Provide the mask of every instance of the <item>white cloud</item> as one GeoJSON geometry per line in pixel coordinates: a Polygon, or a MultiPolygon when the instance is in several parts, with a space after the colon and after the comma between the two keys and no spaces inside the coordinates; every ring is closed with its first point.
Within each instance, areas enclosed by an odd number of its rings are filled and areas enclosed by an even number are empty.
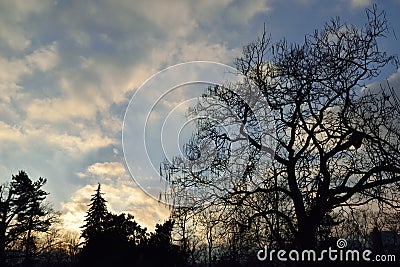
{"type": "MultiPolygon", "coordinates": [[[[53,91],[59,91],[59,97],[33,98],[24,109],[26,110],[28,119],[34,121],[43,123],[66,122],[78,119],[83,119],[94,121],[97,115],[101,114],[105,119],[104,123],[111,125],[116,130],[118,123],[109,111],[110,106],[115,103],[119,104],[127,100],[125,95],[132,87],[137,85],[137,81],[141,79],[147,74],[133,71],[133,67],[121,66],[117,59],[109,58],[95,58],[78,56],[80,66],[73,68],[65,68],[61,67],[52,77],[55,81],[57,86],[53,91]]],[[[41,63],[42,68],[50,68],[50,60],[46,66],[42,60],[41,63]]],[[[48,58],[55,58],[49,55],[48,58]]],[[[63,58],[59,59],[60,63],[63,58]]]]}
{"type": "Polygon", "coordinates": [[[159,203],[153,198],[149,196],[140,189],[136,187],[134,187],[133,182],[125,184],[104,185],[105,198],[110,202],[110,210],[117,212],[123,212],[130,213],[135,216],[135,218],[141,225],[146,227],[151,230],[153,230],[156,223],[160,223],[167,219],[169,215],[169,209],[164,205],[159,203]]]}
{"type": "Polygon", "coordinates": [[[0,141],[5,142],[13,141],[16,142],[21,140],[22,134],[20,130],[16,126],[12,126],[0,121],[0,141]]]}
{"type": "Polygon", "coordinates": [[[95,189],[95,186],[87,185],[77,190],[70,198],[69,201],[61,203],[61,209],[62,213],[61,217],[63,228],[68,231],[73,232],[79,232],[81,231],[80,227],[84,224],[84,218],[88,208],[87,206],[90,202],[90,198],[93,193],[95,189]]]}
{"type": "Polygon", "coordinates": [[[102,124],[103,129],[107,129],[110,133],[120,133],[122,129],[122,121],[121,119],[111,115],[107,116],[108,115],[104,115],[101,121],[101,126],[102,124]]]}
{"type": "Polygon", "coordinates": [[[3,41],[5,43],[11,48],[17,50],[23,50],[27,48],[31,43],[31,42],[32,41],[27,38],[26,38],[24,33],[21,29],[14,25],[12,27],[11,25],[7,27],[2,26],[1,28],[0,26],[0,37],[3,41]]]}
{"type": "Polygon", "coordinates": [[[101,175],[116,176],[116,177],[126,175],[126,172],[124,166],[119,162],[104,162],[102,163],[96,163],[88,167],[87,170],[89,173],[101,176],[101,175]]]}
{"type": "Polygon", "coordinates": [[[42,122],[66,122],[77,118],[84,119],[94,119],[96,112],[99,107],[96,106],[95,103],[91,102],[89,98],[69,97],[60,98],[33,99],[26,108],[27,115],[29,120],[37,121],[42,122]]]}
{"type": "MultiPolygon", "coordinates": [[[[126,0],[104,1],[72,1],[32,0],[28,1],[0,1],[0,142],[2,146],[0,171],[10,173],[20,167],[28,166],[32,173],[49,176],[49,186],[56,206],[61,202],[66,228],[78,229],[83,223],[83,217],[98,180],[105,184],[103,188],[112,211],[130,211],[140,222],[149,227],[154,227],[154,223],[167,217],[169,211],[134,186],[122,163],[120,140],[123,113],[130,94],[152,75],[164,68],[184,61],[205,60],[231,64],[236,56],[240,56],[242,46],[253,40],[257,35],[251,31],[261,30],[262,22],[258,25],[251,25],[255,18],[261,22],[259,14],[268,14],[272,9],[271,0],[240,1],[229,0],[181,1],[134,1],[126,0]],[[94,184],[85,186],[83,182],[94,184]]],[[[345,4],[357,8],[365,7],[370,1],[354,0],[345,4]]],[[[166,103],[174,106],[180,102],[173,99],[166,103]]],[[[152,98],[155,91],[147,92],[147,97],[152,98]]],[[[139,178],[151,180],[151,175],[145,175],[139,178]]],[[[148,168],[144,163],[134,168],[148,168]]],[[[137,120],[144,114],[135,114],[137,120]]],[[[305,0],[299,0],[305,2],[318,2],[305,0]]]]}
{"type": "Polygon", "coordinates": [[[72,155],[75,153],[85,153],[105,147],[116,143],[116,141],[111,138],[103,136],[99,133],[84,133],[80,136],[76,136],[64,134],[52,134],[48,135],[47,140],[54,145],[58,146],[65,149],[72,155]]]}
{"type": "MultiPolygon", "coordinates": [[[[399,100],[400,98],[400,68],[396,70],[398,71],[394,73],[388,78],[388,80],[389,86],[392,88],[396,95],[399,100]]],[[[384,83],[385,88],[388,89],[387,86],[388,85],[384,83]]]]}
{"type": "Polygon", "coordinates": [[[20,114],[14,110],[15,109],[10,108],[9,104],[5,103],[1,103],[1,100],[0,103],[0,121],[3,121],[3,123],[8,123],[18,121],[20,120],[20,114]]]}
{"type": "MultiPolygon", "coordinates": [[[[146,195],[142,190],[133,186],[132,182],[119,180],[120,184],[101,184],[101,190],[104,194],[103,196],[107,201],[107,207],[109,211],[116,213],[129,213],[135,216],[135,220],[143,227],[147,227],[150,231],[154,230],[155,223],[161,223],[169,217],[169,209],[160,204],[155,200],[146,195]]],[[[97,183],[93,185],[87,185],[75,191],[68,201],[62,203],[61,205],[63,229],[73,232],[79,232],[81,227],[84,223],[84,218],[87,211],[91,196],[97,187],[97,183]]]]}
{"type": "Polygon", "coordinates": [[[392,73],[388,78],[384,80],[376,81],[367,85],[361,89],[362,91],[363,92],[367,90],[376,91],[376,92],[380,92],[382,88],[387,91],[385,92],[388,93],[392,93],[386,90],[390,89],[386,87],[388,86],[387,82],[388,82],[390,87],[392,88],[399,98],[400,98],[400,67],[396,72],[392,73]]]}
{"type": "Polygon", "coordinates": [[[200,60],[210,61],[214,61],[220,63],[229,63],[235,58],[239,56],[241,52],[241,48],[231,49],[227,48],[225,45],[219,44],[213,44],[207,43],[203,41],[201,41],[194,43],[184,43],[178,48],[171,48],[170,51],[175,51],[176,54],[182,62],[200,60]]]}
{"type": "Polygon", "coordinates": [[[232,18],[232,20],[234,20],[238,22],[247,24],[251,18],[253,18],[256,14],[269,12],[272,8],[268,5],[268,1],[262,0],[252,0],[254,1],[239,2],[242,4],[231,6],[229,10],[229,14],[232,18]]]}
{"type": "Polygon", "coordinates": [[[103,135],[103,133],[98,130],[89,131],[85,130],[81,131],[78,135],[63,133],[56,129],[46,126],[34,128],[29,126],[28,127],[24,127],[17,125],[10,125],[0,121],[0,142],[14,143],[24,147],[25,150],[29,150],[36,145],[41,144],[42,146],[51,147],[55,149],[63,149],[71,156],[77,153],[81,156],[86,153],[118,143],[117,140],[103,135]]]}
{"type": "Polygon", "coordinates": [[[89,47],[90,43],[90,39],[89,35],[84,32],[80,31],[71,31],[69,34],[72,39],[74,40],[77,45],[86,48],[84,47],[89,47]]]}
{"type": "Polygon", "coordinates": [[[7,101],[5,102],[10,102],[11,98],[15,96],[16,92],[22,87],[18,84],[22,76],[31,73],[31,71],[24,60],[18,59],[14,59],[8,60],[0,57],[0,100],[7,101]]]}
{"type": "Polygon", "coordinates": [[[371,5],[371,1],[369,0],[351,0],[350,3],[351,7],[354,8],[360,9],[363,8],[367,7],[371,5]]]}
{"type": "Polygon", "coordinates": [[[52,44],[47,46],[41,47],[24,57],[7,59],[0,57],[0,100],[8,102],[13,98],[16,98],[17,91],[21,90],[23,87],[21,84],[22,79],[27,76],[32,76],[35,70],[39,70],[43,72],[48,71],[56,66],[59,59],[57,51],[57,43],[52,44]]]}
{"type": "Polygon", "coordinates": [[[145,17],[149,21],[155,24],[167,34],[172,34],[176,37],[187,36],[197,25],[194,14],[195,10],[191,10],[190,2],[182,1],[140,1],[129,6],[145,17]]]}
{"type": "Polygon", "coordinates": [[[29,25],[28,21],[32,15],[36,15],[37,16],[44,13],[52,7],[52,0],[33,0],[31,1],[7,1],[3,3],[0,3],[0,41],[7,45],[9,49],[16,51],[23,51],[31,45],[31,40],[32,34],[27,28],[29,25]]]}
{"type": "Polygon", "coordinates": [[[396,70],[398,71],[394,73],[388,78],[389,83],[394,83],[395,85],[395,87],[399,88],[398,86],[400,82],[400,68],[396,70]]]}
{"type": "Polygon", "coordinates": [[[105,1],[87,1],[57,2],[37,0],[33,1],[15,1],[0,4],[0,138],[2,145],[2,161],[8,172],[20,166],[28,166],[32,173],[48,176],[51,196],[61,208],[66,227],[76,229],[83,224],[83,218],[95,185],[82,185],[83,181],[94,184],[98,180],[104,183],[103,190],[112,210],[130,212],[144,225],[153,229],[155,222],[162,222],[168,215],[168,210],[135,186],[123,166],[121,157],[120,136],[124,104],[128,101],[127,97],[148,78],[161,69],[184,61],[207,60],[231,64],[234,58],[240,54],[241,46],[248,40],[225,41],[221,35],[228,36],[242,34],[234,26],[242,24],[247,27],[248,22],[258,14],[269,11],[268,1],[255,1],[245,4],[231,0],[190,2],[186,1],[135,1],[119,0],[111,2],[105,1]]]}
{"type": "Polygon", "coordinates": [[[59,59],[57,51],[57,44],[56,42],[52,44],[45,47],[43,47],[33,52],[31,55],[27,56],[27,62],[31,64],[39,69],[44,72],[48,71],[53,68],[58,64],[59,59]]]}

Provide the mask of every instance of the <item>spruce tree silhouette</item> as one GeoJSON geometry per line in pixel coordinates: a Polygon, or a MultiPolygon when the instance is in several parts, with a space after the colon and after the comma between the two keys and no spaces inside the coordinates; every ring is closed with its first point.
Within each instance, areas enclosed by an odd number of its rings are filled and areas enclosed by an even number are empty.
{"type": "Polygon", "coordinates": [[[92,195],[91,202],[89,205],[89,209],[87,213],[85,221],[87,223],[83,227],[82,236],[88,243],[92,238],[96,236],[100,233],[104,231],[105,222],[108,215],[106,204],[107,201],[103,198],[101,191],[101,186],[99,182],[95,195],[92,195]]]}
{"type": "Polygon", "coordinates": [[[85,239],[85,245],[82,251],[81,259],[81,263],[85,266],[106,266],[107,262],[105,261],[108,257],[108,246],[106,240],[105,232],[107,221],[108,213],[106,205],[106,201],[103,197],[101,191],[101,187],[100,182],[97,188],[95,194],[92,195],[91,201],[85,220],[85,225],[81,228],[83,228],[81,236],[85,239]]]}
{"type": "Polygon", "coordinates": [[[106,205],[107,201],[103,198],[100,183],[91,199],[86,217],[81,236],[85,239],[85,245],[81,254],[81,265],[89,267],[94,266],[98,267],[105,266],[135,266],[141,252],[147,241],[146,228],[142,228],[134,219],[134,216],[127,214],[113,214],[108,211],[106,205]]]}
{"type": "Polygon", "coordinates": [[[85,245],[82,250],[80,260],[81,266],[88,267],[116,266],[120,267],[129,266],[162,266],[166,267],[173,266],[184,266],[184,258],[178,246],[174,245],[172,241],[172,233],[174,222],[169,220],[162,224],[157,224],[154,233],[148,234],[147,229],[142,227],[134,220],[134,216],[130,214],[114,214],[108,211],[106,205],[107,201],[103,197],[100,183],[92,196],[81,235],[85,240],[85,245]]]}

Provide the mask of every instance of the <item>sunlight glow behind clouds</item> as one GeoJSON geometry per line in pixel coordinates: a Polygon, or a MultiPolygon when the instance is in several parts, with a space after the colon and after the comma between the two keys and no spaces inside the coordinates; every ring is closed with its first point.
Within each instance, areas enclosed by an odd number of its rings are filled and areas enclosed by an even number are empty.
{"type": "Polygon", "coordinates": [[[121,163],[117,162],[105,162],[103,163],[96,163],[88,167],[88,172],[97,175],[109,175],[118,177],[126,174],[125,169],[121,163]]]}
{"type": "MultiPolygon", "coordinates": [[[[104,194],[103,196],[107,201],[107,207],[110,212],[117,213],[129,213],[135,216],[135,220],[141,225],[148,228],[152,232],[154,229],[155,223],[161,223],[168,218],[169,214],[168,208],[149,197],[140,189],[133,186],[131,181],[124,179],[117,179],[112,182],[107,184],[103,184],[101,188],[104,194]]],[[[88,203],[90,203],[90,199],[98,185],[94,184],[92,185],[87,185],[74,192],[69,201],[61,203],[61,207],[63,224],[65,229],[72,232],[80,232],[80,226],[81,226],[88,208],[88,203]]]]}
{"type": "MultiPolygon", "coordinates": [[[[324,21],[343,12],[343,17],[352,15],[351,19],[364,21],[364,13],[362,9],[369,1],[356,0],[334,4],[334,8],[318,1],[309,1],[307,10],[293,2],[288,10],[282,10],[278,2],[261,0],[247,1],[226,0],[220,1],[129,1],[125,0],[107,1],[53,1],[49,0],[11,1],[0,1],[0,183],[5,182],[20,169],[25,169],[34,180],[40,175],[49,179],[46,188],[51,194],[49,198],[64,214],[66,229],[76,229],[81,225],[90,197],[98,182],[102,184],[111,208],[116,211],[129,211],[142,223],[149,227],[168,217],[168,211],[138,189],[126,172],[123,163],[121,141],[122,120],[128,101],[138,87],[152,75],[163,68],[186,61],[207,60],[233,65],[235,57],[240,56],[242,47],[255,39],[263,27],[263,23],[267,20],[271,29],[284,35],[294,31],[308,34],[299,25],[284,24],[289,20],[300,17],[307,18],[323,14],[324,21]],[[346,13],[349,5],[355,8],[354,14],[346,13]],[[329,9],[331,13],[316,12],[329,9]]],[[[395,10],[398,5],[385,2],[388,10],[395,10]]],[[[149,91],[146,95],[151,99],[156,92],[149,91]]],[[[399,25],[397,16],[391,25],[399,25]]],[[[174,99],[165,104],[175,105],[174,99]]],[[[323,25],[311,25],[317,29],[323,25]]],[[[134,166],[137,170],[143,166],[134,166]]]]}

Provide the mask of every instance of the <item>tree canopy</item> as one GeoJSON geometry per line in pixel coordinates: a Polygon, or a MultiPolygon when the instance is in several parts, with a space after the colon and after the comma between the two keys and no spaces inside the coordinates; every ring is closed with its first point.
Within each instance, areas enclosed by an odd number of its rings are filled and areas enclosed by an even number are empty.
{"type": "Polygon", "coordinates": [[[289,44],[285,39],[274,43],[265,31],[261,37],[244,48],[243,56],[237,60],[238,71],[244,77],[243,82],[208,88],[196,107],[189,110],[190,115],[201,117],[197,122],[197,131],[185,148],[186,158],[177,157],[171,162],[164,162],[164,175],[171,183],[171,196],[177,205],[203,210],[213,206],[219,206],[221,211],[227,214],[221,224],[227,225],[234,212],[246,210],[247,216],[238,223],[252,227],[260,222],[276,241],[285,236],[293,236],[292,242],[298,247],[307,248],[316,246],[318,229],[328,220],[329,213],[373,203],[385,204],[393,208],[399,208],[400,170],[400,138],[399,109],[389,84],[383,83],[380,90],[368,87],[379,75],[381,70],[392,63],[397,66],[397,58],[380,50],[379,41],[390,33],[385,14],[375,7],[367,10],[367,22],[361,27],[344,23],[338,17],[326,23],[323,29],[305,36],[303,43],[289,44]]]}
{"type": "Polygon", "coordinates": [[[29,265],[31,263],[36,244],[35,239],[35,234],[47,232],[55,219],[55,215],[49,207],[44,202],[48,193],[41,188],[46,184],[46,179],[41,177],[35,181],[31,180],[25,171],[19,171],[18,175],[12,175],[11,183],[0,185],[0,265],[5,267],[6,259],[6,249],[10,249],[18,247],[22,247],[24,252],[24,262],[29,265]]]}

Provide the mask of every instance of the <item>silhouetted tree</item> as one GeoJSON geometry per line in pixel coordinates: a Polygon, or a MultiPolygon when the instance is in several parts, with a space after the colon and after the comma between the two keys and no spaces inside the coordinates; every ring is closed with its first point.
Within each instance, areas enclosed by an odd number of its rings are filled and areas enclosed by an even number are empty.
{"type": "Polygon", "coordinates": [[[125,214],[123,213],[118,215],[116,214],[109,213],[106,219],[105,231],[109,232],[116,236],[121,236],[125,240],[133,245],[137,246],[145,242],[147,238],[146,232],[147,234],[147,229],[142,227],[134,220],[134,216],[130,214],[125,214]]]}
{"type": "Polygon", "coordinates": [[[198,219],[196,215],[196,211],[189,207],[174,207],[171,212],[170,216],[171,220],[175,222],[172,234],[176,243],[180,245],[180,252],[184,260],[185,264],[192,265],[196,264],[199,260],[199,245],[201,241],[198,235],[199,231],[198,227],[199,225],[198,219]]]}
{"type": "Polygon", "coordinates": [[[82,250],[81,257],[81,263],[85,266],[106,266],[109,262],[104,260],[111,258],[110,253],[114,242],[118,242],[121,243],[125,241],[121,235],[111,236],[106,230],[112,223],[113,218],[107,209],[105,200],[101,191],[101,185],[99,183],[97,188],[91,199],[91,203],[89,204],[89,208],[85,217],[85,224],[81,227],[83,228],[81,236],[85,239],[85,245],[82,250]]]}
{"type": "Polygon", "coordinates": [[[81,236],[85,239],[86,242],[89,242],[91,238],[99,234],[105,230],[106,221],[108,214],[106,203],[107,202],[103,197],[101,191],[101,186],[102,185],[98,184],[97,190],[92,196],[88,211],[85,217],[85,225],[81,227],[83,228],[81,236]]]}
{"type": "Polygon", "coordinates": [[[19,175],[15,176],[10,186],[15,190],[14,192],[19,196],[15,201],[16,206],[23,205],[26,207],[18,213],[15,226],[11,231],[18,233],[25,233],[24,240],[23,240],[25,256],[25,261],[28,266],[32,264],[32,250],[34,249],[35,243],[33,239],[33,235],[34,231],[41,232],[46,232],[51,225],[52,218],[47,216],[49,214],[49,210],[42,204],[48,193],[41,189],[46,182],[46,179],[40,178],[36,182],[32,182],[29,178],[26,173],[20,171],[19,175]]]}
{"type": "Polygon", "coordinates": [[[119,266],[131,266],[139,261],[139,256],[143,254],[143,249],[147,244],[147,230],[139,225],[131,214],[114,214],[108,211],[106,205],[107,201],[103,198],[101,190],[101,185],[99,184],[94,195],[92,195],[91,202],[85,220],[85,224],[83,227],[82,236],[86,241],[81,253],[81,262],[83,266],[110,266],[114,265],[119,266]]]}
{"type": "Polygon", "coordinates": [[[396,207],[400,204],[400,137],[399,110],[394,99],[382,91],[369,89],[367,84],[373,82],[383,68],[391,62],[397,63],[397,58],[380,51],[379,40],[389,33],[384,11],[379,13],[375,7],[367,12],[367,23],[361,28],[333,19],[322,30],[306,36],[302,44],[288,44],[286,39],[273,44],[265,32],[257,41],[245,47],[243,57],[237,60],[237,68],[244,77],[243,82],[208,88],[198,105],[189,112],[196,117],[201,117],[197,123],[197,132],[185,148],[188,158],[177,158],[165,164],[164,174],[171,183],[173,197],[178,200],[190,195],[183,205],[216,205],[247,206],[251,212],[248,222],[249,226],[258,218],[265,218],[266,225],[273,222],[275,230],[280,232],[284,225],[291,233],[297,246],[303,248],[316,247],[317,231],[327,214],[342,207],[356,207],[375,201],[396,207]],[[270,144],[264,140],[274,140],[270,144]],[[272,125],[276,130],[268,129],[272,125]],[[233,129],[230,133],[225,129],[233,129]]]}
{"type": "Polygon", "coordinates": [[[147,245],[144,251],[144,256],[142,264],[145,266],[158,266],[162,267],[183,266],[184,262],[184,255],[180,251],[179,246],[172,244],[172,233],[174,222],[170,220],[168,220],[162,224],[156,224],[155,232],[151,234],[147,245]]]}
{"type": "Polygon", "coordinates": [[[54,221],[53,211],[44,204],[45,197],[49,194],[42,189],[47,180],[41,177],[37,181],[33,182],[24,171],[19,171],[18,175],[12,175],[11,184],[4,184],[0,186],[0,266],[6,266],[6,248],[12,244],[18,244],[24,251],[24,261],[27,266],[32,265],[32,254],[35,247],[34,233],[46,232],[54,221]]]}

